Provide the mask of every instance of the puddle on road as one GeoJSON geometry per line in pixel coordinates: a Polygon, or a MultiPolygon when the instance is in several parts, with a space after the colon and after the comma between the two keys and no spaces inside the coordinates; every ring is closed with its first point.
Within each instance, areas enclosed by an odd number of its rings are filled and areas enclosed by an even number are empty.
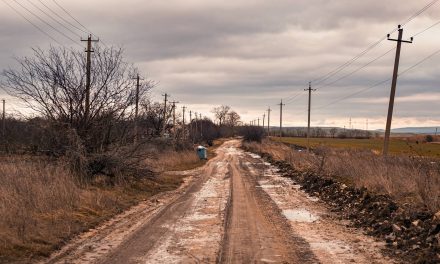
{"type": "Polygon", "coordinates": [[[261,156],[257,154],[248,152],[246,153],[251,156],[253,158],[257,159],[261,159],[261,156]]]}
{"type": "Polygon", "coordinates": [[[263,184],[265,185],[262,185],[258,186],[258,185],[255,187],[260,188],[266,189],[271,188],[282,187],[278,185],[263,184]]]}
{"type": "Polygon", "coordinates": [[[315,202],[319,201],[319,198],[318,197],[308,196],[307,195],[307,199],[313,202],[315,202]]]}
{"type": "Polygon", "coordinates": [[[283,210],[283,213],[288,220],[298,222],[306,222],[311,223],[316,221],[319,220],[319,217],[315,215],[314,215],[307,210],[305,209],[290,209],[286,210],[283,210]]]}

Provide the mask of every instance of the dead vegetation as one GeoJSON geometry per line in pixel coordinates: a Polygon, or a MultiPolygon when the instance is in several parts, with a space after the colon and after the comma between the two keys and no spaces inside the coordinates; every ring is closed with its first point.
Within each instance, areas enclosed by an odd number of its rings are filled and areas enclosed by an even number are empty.
{"type": "MultiPolygon", "coordinates": [[[[50,159],[46,157],[24,156],[7,157],[3,156],[0,165],[0,216],[0,263],[8,263],[19,260],[28,259],[33,259],[46,256],[69,240],[72,236],[95,226],[104,220],[157,193],[177,188],[182,183],[182,178],[178,176],[155,174],[142,175],[142,177],[118,177],[112,178],[102,174],[98,175],[88,182],[82,181],[70,170],[68,162],[50,159]]],[[[156,163],[166,166],[176,162],[183,167],[185,163],[193,163],[195,154],[185,151],[181,153],[162,153],[156,156],[156,163]]]]}
{"type": "Polygon", "coordinates": [[[267,153],[271,155],[276,159],[289,162],[295,170],[303,172],[309,172],[336,179],[344,183],[357,187],[365,187],[371,191],[381,194],[387,194],[409,207],[414,207],[425,206],[434,213],[440,210],[440,166],[438,161],[419,158],[411,158],[400,156],[395,156],[384,158],[375,154],[370,151],[354,150],[345,150],[326,148],[322,148],[314,150],[314,154],[309,154],[304,151],[295,150],[284,144],[273,142],[266,139],[262,144],[254,143],[244,143],[245,147],[260,153],[267,153]]]}

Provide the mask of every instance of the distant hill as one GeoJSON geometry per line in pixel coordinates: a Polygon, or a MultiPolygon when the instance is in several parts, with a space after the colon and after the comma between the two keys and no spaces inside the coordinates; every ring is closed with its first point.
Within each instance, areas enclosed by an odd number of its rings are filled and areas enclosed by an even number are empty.
{"type": "MultiPolygon", "coordinates": [[[[437,127],[403,127],[405,128],[400,128],[392,129],[391,132],[394,133],[404,133],[423,134],[435,134],[436,130],[437,127]]],[[[438,133],[440,133],[440,129],[438,129],[438,133]]]]}
{"type": "MultiPolygon", "coordinates": [[[[435,134],[436,130],[437,127],[405,127],[401,128],[396,128],[391,130],[392,133],[397,134],[435,134]]],[[[284,127],[283,129],[286,131],[297,129],[306,129],[306,127],[284,127]]],[[[369,130],[372,132],[378,132],[383,133],[385,129],[380,129],[376,130],[369,130]]],[[[333,128],[333,127],[319,127],[324,130],[329,130],[333,128]]],[[[339,127],[335,127],[338,131],[343,131],[344,129],[339,127]]],[[[438,128],[438,133],[436,134],[440,135],[440,125],[438,128]]],[[[277,129],[278,127],[273,126],[272,129],[277,129]]]]}

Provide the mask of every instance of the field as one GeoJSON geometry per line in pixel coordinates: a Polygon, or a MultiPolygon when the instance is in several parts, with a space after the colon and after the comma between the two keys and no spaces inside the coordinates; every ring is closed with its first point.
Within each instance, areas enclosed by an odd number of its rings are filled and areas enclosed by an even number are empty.
{"type": "MultiPolygon", "coordinates": [[[[390,153],[399,155],[414,156],[423,156],[440,158],[440,144],[423,142],[422,138],[392,138],[390,144],[390,153]]],[[[324,146],[338,148],[347,148],[354,149],[371,150],[377,153],[381,153],[383,146],[383,139],[378,138],[366,139],[350,139],[328,138],[311,138],[310,143],[312,148],[320,146],[324,146]]],[[[271,137],[274,141],[297,145],[303,147],[307,147],[307,138],[287,137],[280,138],[276,137],[271,137]]]]}

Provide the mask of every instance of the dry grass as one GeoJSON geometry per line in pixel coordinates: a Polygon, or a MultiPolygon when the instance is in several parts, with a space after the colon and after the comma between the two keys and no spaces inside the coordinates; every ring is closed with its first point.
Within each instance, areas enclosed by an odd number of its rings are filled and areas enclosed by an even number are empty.
{"type": "Polygon", "coordinates": [[[402,203],[413,206],[417,206],[424,205],[434,212],[440,211],[440,166],[438,162],[425,159],[417,159],[400,156],[393,156],[386,159],[369,151],[329,148],[316,149],[315,154],[309,154],[305,152],[298,152],[283,144],[265,140],[263,144],[251,143],[246,143],[245,146],[256,152],[264,153],[268,153],[276,159],[288,161],[298,171],[309,171],[321,175],[335,178],[347,184],[359,187],[365,187],[372,191],[390,195],[402,203]]]}
{"type": "Polygon", "coordinates": [[[199,159],[195,151],[189,150],[178,152],[167,150],[162,152],[157,154],[154,158],[146,160],[146,165],[152,168],[156,172],[161,172],[173,170],[178,171],[183,170],[187,170],[195,168],[204,164],[204,162],[199,159]]]}
{"type": "MultiPolygon", "coordinates": [[[[414,136],[412,137],[392,137],[390,143],[390,153],[403,156],[423,156],[435,158],[440,158],[440,144],[436,143],[430,143],[424,142],[424,136],[414,136]]],[[[383,148],[383,139],[379,138],[363,139],[350,139],[328,138],[311,138],[310,141],[311,147],[315,148],[320,147],[326,147],[348,149],[371,150],[378,153],[381,153],[383,148]]],[[[297,145],[303,147],[307,147],[307,139],[298,137],[285,137],[281,138],[277,137],[271,137],[275,141],[297,145]]]]}
{"type": "MultiPolygon", "coordinates": [[[[56,162],[41,158],[17,156],[18,157],[0,157],[0,263],[8,263],[19,260],[33,259],[48,255],[74,235],[93,227],[105,220],[144,199],[159,192],[176,188],[182,183],[182,177],[162,175],[154,177],[145,177],[109,183],[105,176],[100,176],[90,183],[79,183],[64,163],[60,161],[56,162]]],[[[180,154],[166,153],[172,157],[165,162],[162,158],[156,161],[163,166],[171,165],[173,161],[178,163],[180,167],[190,160],[182,157],[188,157],[189,153],[180,154]]]]}

